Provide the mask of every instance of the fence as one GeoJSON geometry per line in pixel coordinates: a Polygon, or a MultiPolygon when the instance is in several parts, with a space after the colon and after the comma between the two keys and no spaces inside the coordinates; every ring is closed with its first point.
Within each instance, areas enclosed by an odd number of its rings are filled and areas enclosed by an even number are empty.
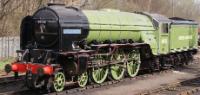
{"type": "Polygon", "coordinates": [[[16,50],[19,50],[20,48],[20,38],[18,37],[0,37],[0,58],[1,58],[16,57],[17,55],[16,54],[16,50]]]}

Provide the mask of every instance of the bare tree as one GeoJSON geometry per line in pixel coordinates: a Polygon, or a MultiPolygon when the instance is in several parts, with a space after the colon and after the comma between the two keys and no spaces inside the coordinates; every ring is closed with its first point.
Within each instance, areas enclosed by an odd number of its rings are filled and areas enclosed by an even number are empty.
{"type": "Polygon", "coordinates": [[[200,22],[200,2],[197,2],[197,0],[0,0],[0,36],[13,35],[19,35],[19,31],[20,23],[24,16],[30,15],[34,13],[38,8],[40,8],[48,3],[52,2],[57,3],[63,3],[67,5],[68,6],[74,6],[79,7],[83,9],[98,9],[109,8],[118,9],[124,11],[131,11],[129,12],[138,11],[145,11],[149,12],[162,14],[167,16],[170,17],[174,16],[196,20],[200,22]]]}

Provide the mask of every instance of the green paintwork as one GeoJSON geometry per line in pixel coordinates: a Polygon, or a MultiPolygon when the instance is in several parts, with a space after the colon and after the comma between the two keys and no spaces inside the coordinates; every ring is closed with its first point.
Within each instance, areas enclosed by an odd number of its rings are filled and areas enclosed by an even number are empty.
{"type": "Polygon", "coordinates": [[[153,25],[152,20],[149,16],[138,13],[121,12],[121,11],[109,9],[106,9],[102,10],[98,10],[100,11],[92,10],[86,10],[82,12],[87,16],[89,23],[89,34],[87,38],[88,43],[89,42],[93,40],[101,41],[110,40],[114,41],[124,39],[131,39],[135,41],[136,42],[142,42],[150,44],[153,54],[157,55],[157,44],[155,38],[154,40],[155,34],[155,29],[153,25]]]}
{"type": "Polygon", "coordinates": [[[65,77],[64,73],[60,72],[59,72],[55,74],[54,77],[53,87],[56,92],[58,92],[63,91],[63,90],[65,86],[65,77]]]}
{"type": "Polygon", "coordinates": [[[166,24],[164,23],[160,23],[159,27],[159,31],[157,31],[158,33],[158,38],[160,39],[157,40],[159,48],[158,49],[158,53],[161,54],[165,54],[169,53],[169,32],[165,33],[166,32],[161,32],[163,31],[162,28],[161,28],[163,24],[166,24]]]}
{"type": "Polygon", "coordinates": [[[170,37],[170,51],[172,52],[181,51],[185,51],[189,49],[196,48],[197,48],[197,37],[198,33],[197,35],[198,31],[197,33],[198,26],[196,25],[188,25],[184,24],[182,25],[172,25],[170,30],[171,32],[169,33],[170,37]]]}
{"type": "Polygon", "coordinates": [[[127,67],[127,73],[129,77],[135,77],[137,75],[140,68],[140,62],[141,64],[140,58],[140,54],[138,50],[134,50],[131,52],[130,53],[128,57],[132,59],[134,60],[132,60],[127,62],[126,69],[127,67]]]}
{"type": "Polygon", "coordinates": [[[155,30],[153,27],[153,25],[148,17],[143,15],[134,13],[122,12],[114,10],[103,10],[99,11],[89,10],[85,10],[87,11],[83,11],[87,17],[88,18],[90,30],[87,39],[88,42],[94,40],[101,41],[110,40],[114,41],[122,39],[133,39],[134,41],[138,41],[140,40],[141,30],[145,30],[150,31],[155,30]]]}
{"type": "Polygon", "coordinates": [[[104,82],[106,80],[108,73],[109,70],[108,67],[101,67],[99,68],[93,68],[92,73],[92,79],[95,83],[100,84],[104,82]]]}
{"type": "Polygon", "coordinates": [[[197,49],[198,46],[197,45],[198,26],[197,24],[193,24],[181,23],[182,24],[177,23],[169,24],[169,31],[167,33],[163,32],[162,31],[161,26],[164,24],[160,22],[158,30],[156,32],[157,41],[158,49],[158,54],[167,54],[171,52],[176,53],[174,52],[179,52],[186,51],[190,49],[197,49]]]}
{"type": "Polygon", "coordinates": [[[104,10],[84,10],[83,12],[86,16],[89,22],[89,34],[86,39],[88,43],[92,41],[92,40],[96,40],[102,42],[106,40],[117,41],[115,40],[127,39],[131,39],[135,41],[135,42],[146,43],[150,45],[152,52],[154,55],[167,54],[171,52],[176,52],[185,51],[189,49],[197,49],[197,32],[198,26],[195,22],[191,24],[192,21],[187,21],[191,23],[176,23],[169,19],[168,20],[167,25],[168,23],[168,32],[163,32],[162,26],[167,23],[164,21],[163,23],[162,21],[158,22],[158,25],[154,26],[155,23],[153,23],[154,18],[152,15],[144,13],[138,13],[122,12],[118,10],[106,9],[102,9],[104,10]]]}
{"type": "MultiPolygon", "coordinates": [[[[94,82],[99,84],[103,83],[106,79],[108,75],[109,70],[108,66],[103,66],[105,67],[95,67],[90,70],[90,74],[93,81],[94,82]]],[[[104,61],[108,59],[108,57],[104,57],[100,55],[96,56],[95,55],[94,62],[95,60],[96,64],[99,64],[97,65],[103,64],[104,61]]]]}
{"type": "MultiPolygon", "coordinates": [[[[112,79],[117,80],[119,80],[123,78],[125,70],[123,67],[119,67],[121,66],[114,64],[116,65],[112,65],[110,69],[112,69],[110,71],[112,78],[112,79]]],[[[124,65],[122,64],[121,64],[122,66],[124,65]]]]}
{"type": "Polygon", "coordinates": [[[157,55],[158,51],[157,53],[158,46],[157,48],[158,43],[157,45],[157,40],[155,39],[156,37],[155,33],[157,32],[153,31],[141,31],[141,38],[142,42],[149,44],[151,48],[153,54],[156,55],[157,55]]]}
{"type": "MultiPolygon", "coordinates": [[[[119,80],[123,78],[125,70],[123,67],[124,66],[125,68],[125,62],[122,62],[118,64],[114,64],[110,66],[110,72],[112,79],[117,80],[119,80]]],[[[118,52],[115,53],[111,56],[111,60],[116,61],[124,61],[125,59],[125,53],[124,55],[123,51],[118,52]]]]}
{"type": "Polygon", "coordinates": [[[85,87],[88,81],[88,73],[86,72],[84,73],[82,73],[82,74],[78,76],[78,85],[81,87],[85,87]]]}

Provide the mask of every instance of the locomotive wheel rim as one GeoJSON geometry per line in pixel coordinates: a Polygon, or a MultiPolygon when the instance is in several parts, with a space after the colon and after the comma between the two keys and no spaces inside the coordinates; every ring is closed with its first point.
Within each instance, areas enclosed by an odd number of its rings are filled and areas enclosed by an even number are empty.
{"type": "Polygon", "coordinates": [[[111,75],[114,80],[118,80],[122,79],[124,75],[125,69],[117,65],[113,65],[112,67],[111,65],[111,75]]]}
{"type": "Polygon", "coordinates": [[[106,79],[108,75],[108,71],[109,71],[108,67],[102,67],[98,68],[93,68],[92,74],[92,78],[95,83],[99,84],[103,83],[106,79]]]}
{"type": "MultiPolygon", "coordinates": [[[[118,64],[111,65],[110,70],[110,74],[111,72],[112,79],[117,80],[118,80],[122,79],[124,75],[125,69],[122,67],[123,66],[124,66],[124,63],[122,63],[118,65],[118,64]],[[122,66],[121,66],[119,65],[123,65],[122,66]]],[[[114,59],[118,61],[120,61],[124,60],[124,55],[122,54],[116,54],[112,56],[112,59],[114,59]]]]}
{"type": "Polygon", "coordinates": [[[54,90],[57,92],[63,91],[63,90],[65,86],[65,77],[64,73],[60,72],[59,72],[55,74],[54,77],[54,83],[53,81],[54,90]]]}
{"type": "Polygon", "coordinates": [[[86,72],[78,76],[78,85],[81,87],[85,87],[87,85],[88,79],[88,73],[86,72]]]}
{"type": "Polygon", "coordinates": [[[138,74],[140,67],[140,62],[141,64],[140,60],[140,56],[139,52],[134,50],[129,56],[130,57],[132,57],[130,58],[134,60],[128,61],[126,66],[127,68],[127,72],[129,77],[134,77],[138,74]]]}

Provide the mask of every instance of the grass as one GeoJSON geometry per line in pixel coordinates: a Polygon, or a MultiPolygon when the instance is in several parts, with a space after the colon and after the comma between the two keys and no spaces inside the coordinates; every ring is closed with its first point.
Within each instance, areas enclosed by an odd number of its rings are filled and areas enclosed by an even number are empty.
{"type": "Polygon", "coordinates": [[[0,71],[2,71],[3,70],[5,65],[8,64],[9,64],[14,61],[15,58],[11,57],[12,58],[7,58],[0,60],[0,71]]]}

